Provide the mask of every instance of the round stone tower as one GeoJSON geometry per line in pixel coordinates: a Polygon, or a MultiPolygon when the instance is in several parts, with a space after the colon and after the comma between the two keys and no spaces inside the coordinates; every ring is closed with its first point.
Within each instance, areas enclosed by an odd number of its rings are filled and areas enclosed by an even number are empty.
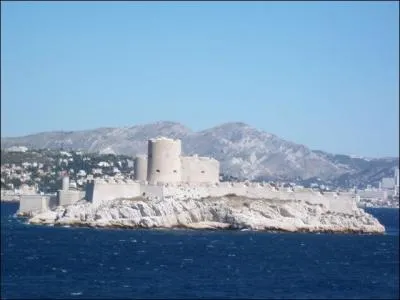
{"type": "Polygon", "coordinates": [[[148,156],[147,179],[151,184],[160,183],[172,183],[181,182],[181,142],[179,139],[175,140],[161,137],[162,138],[150,139],[148,142],[148,156]]]}
{"type": "Polygon", "coordinates": [[[69,190],[69,177],[68,175],[64,175],[62,179],[62,190],[66,191],[69,190]]]}
{"type": "Polygon", "coordinates": [[[140,181],[146,181],[147,179],[147,173],[148,163],[147,156],[145,155],[138,155],[137,157],[136,155],[134,166],[134,176],[135,180],[140,181]]]}

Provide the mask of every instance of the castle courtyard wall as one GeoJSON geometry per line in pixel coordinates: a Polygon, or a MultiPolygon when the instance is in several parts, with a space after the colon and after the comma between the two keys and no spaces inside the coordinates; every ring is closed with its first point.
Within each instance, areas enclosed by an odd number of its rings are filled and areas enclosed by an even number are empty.
{"type": "Polygon", "coordinates": [[[85,198],[90,202],[94,203],[98,203],[100,201],[107,201],[120,198],[132,198],[140,196],[141,187],[138,182],[122,183],[92,182],[88,184],[85,198]]]}
{"type": "Polygon", "coordinates": [[[191,183],[195,184],[202,183],[215,183],[219,182],[219,173],[220,165],[218,161],[214,159],[207,157],[189,156],[181,157],[182,179],[181,178],[182,183],[191,183]]]}
{"type": "Polygon", "coordinates": [[[138,182],[133,182],[128,184],[104,183],[97,183],[93,185],[93,196],[91,202],[106,201],[121,198],[125,198],[142,197],[146,199],[162,199],[171,197],[177,200],[194,199],[198,199],[210,197],[220,197],[228,195],[234,195],[254,199],[288,200],[297,201],[318,205],[322,205],[332,212],[351,213],[356,207],[355,195],[348,193],[344,193],[338,194],[333,192],[327,193],[322,193],[308,189],[304,189],[296,191],[289,189],[277,189],[269,185],[262,185],[255,183],[227,182],[216,184],[169,184],[161,185],[142,184],[138,182]]]}

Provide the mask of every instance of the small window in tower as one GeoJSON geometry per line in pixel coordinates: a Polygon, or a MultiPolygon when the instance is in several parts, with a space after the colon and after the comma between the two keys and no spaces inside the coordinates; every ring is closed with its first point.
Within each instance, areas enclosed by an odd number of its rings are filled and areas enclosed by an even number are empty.
{"type": "Polygon", "coordinates": [[[173,173],[177,173],[177,170],[173,170],[173,173]]]}
{"type": "Polygon", "coordinates": [[[160,173],[160,170],[158,169],[155,171],[158,173],[160,173]]]}
{"type": "Polygon", "coordinates": [[[204,174],[206,172],[203,170],[200,172],[204,174]]]}

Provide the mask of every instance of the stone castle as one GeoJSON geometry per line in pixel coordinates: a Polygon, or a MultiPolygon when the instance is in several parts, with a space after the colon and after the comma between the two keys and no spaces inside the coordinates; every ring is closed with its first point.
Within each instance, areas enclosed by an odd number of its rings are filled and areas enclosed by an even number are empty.
{"type": "Polygon", "coordinates": [[[161,137],[162,138],[152,139],[148,141],[148,155],[137,156],[135,160],[135,180],[142,182],[146,181],[150,184],[167,183],[179,183],[183,182],[188,183],[215,183],[219,182],[219,161],[208,157],[190,156],[181,156],[182,148],[180,139],[174,140],[161,137]]]}
{"type": "Polygon", "coordinates": [[[120,181],[91,180],[87,183],[85,191],[69,190],[69,178],[64,176],[62,187],[55,196],[41,195],[30,195],[21,198],[19,212],[28,214],[33,211],[44,211],[60,206],[71,205],[81,200],[85,200],[97,204],[117,199],[124,199],[139,198],[161,200],[170,197],[178,199],[199,199],[209,197],[221,197],[229,195],[235,195],[252,199],[275,199],[279,201],[294,200],[323,205],[333,212],[352,212],[356,207],[355,193],[339,193],[333,192],[323,193],[309,189],[283,188],[279,189],[276,187],[266,183],[238,182],[219,182],[220,166],[218,161],[210,157],[188,156],[182,156],[181,141],[162,137],[148,140],[148,155],[140,155],[135,158],[134,173],[134,180],[120,181]]]}

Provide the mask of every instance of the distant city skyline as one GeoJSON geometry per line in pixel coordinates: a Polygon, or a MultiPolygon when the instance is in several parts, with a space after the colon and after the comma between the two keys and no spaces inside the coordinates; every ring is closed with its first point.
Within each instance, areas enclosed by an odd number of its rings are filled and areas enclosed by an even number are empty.
{"type": "Polygon", "coordinates": [[[399,3],[389,2],[167,2],[1,2],[1,137],[19,136],[47,131],[70,131],[92,129],[100,127],[122,127],[164,121],[178,122],[198,132],[227,122],[243,122],[253,127],[316,150],[369,157],[399,157],[399,3]]]}

